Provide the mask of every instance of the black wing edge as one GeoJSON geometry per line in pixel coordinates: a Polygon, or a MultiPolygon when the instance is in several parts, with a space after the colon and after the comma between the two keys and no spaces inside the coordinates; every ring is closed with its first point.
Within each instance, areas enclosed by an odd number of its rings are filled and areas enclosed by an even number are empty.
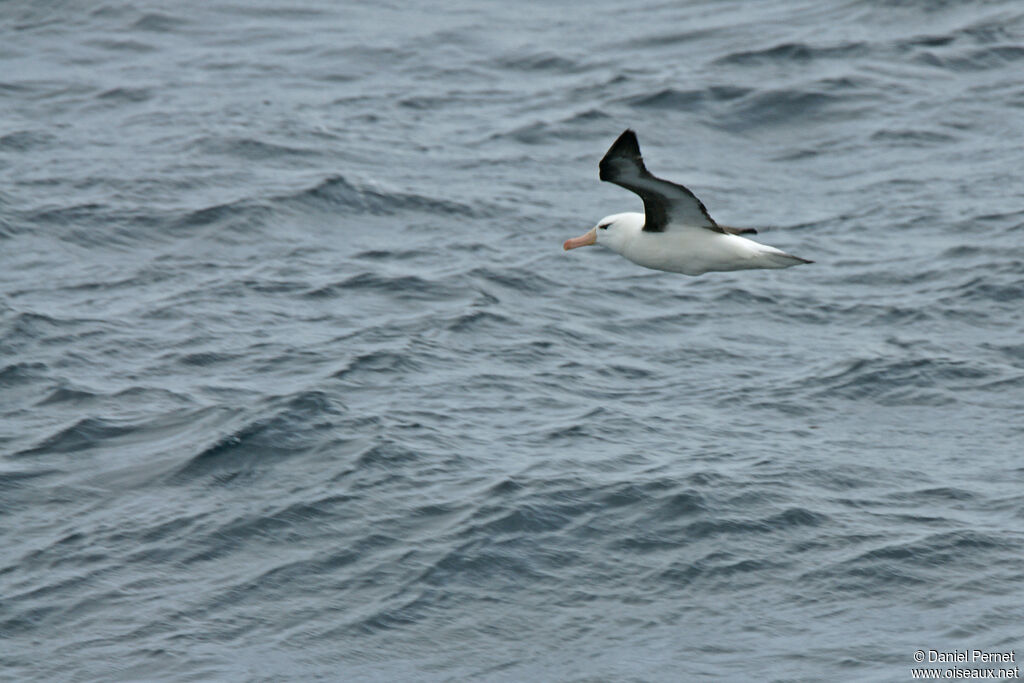
{"type": "Polygon", "coordinates": [[[632,129],[626,129],[616,140],[606,153],[599,163],[599,178],[603,181],[613,182],[620,176],[612,161],[617,158],[626,158],[636,162],[642,175],[647,172],[642,158],[636,134],[632,129]]]}

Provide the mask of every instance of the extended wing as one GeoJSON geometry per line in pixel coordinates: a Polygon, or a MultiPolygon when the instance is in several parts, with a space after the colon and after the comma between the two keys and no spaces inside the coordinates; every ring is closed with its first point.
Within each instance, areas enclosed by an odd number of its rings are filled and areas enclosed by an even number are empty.
{"type": "Polygon", "coordinates": [[[728,232],[713,220],[700,200],[686,187],[656,177],[646,169],[640,151],[636,134],[627,128],[613,144],[599,164],[600,179],[619,185],[639,195],[644,202],[645,216],[644,231],[659,232],[666,230],[671,223],[704,228],[721,233],[728,232]]]}

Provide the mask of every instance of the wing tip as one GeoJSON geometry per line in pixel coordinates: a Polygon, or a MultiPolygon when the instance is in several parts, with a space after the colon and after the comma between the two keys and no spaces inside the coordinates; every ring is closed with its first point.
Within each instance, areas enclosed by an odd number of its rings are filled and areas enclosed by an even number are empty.
{"type": "Polygon", "coordinates": [[[607,157],[614,154],[616,156],[632,156],[639,157],[640,153],[637,135],[633,129],[627,127],[615,141],[609,149],[605,156],[607,157]]]}
{"type": "Polygon", "coordinates": [[[602,181],[613,181],[622,175],[612,162],[618,159],[626,159],[643,169],[644,167],[636,134],[631,128],[627,128],[613,143],[599,163],[599,176],[602,181]]]}

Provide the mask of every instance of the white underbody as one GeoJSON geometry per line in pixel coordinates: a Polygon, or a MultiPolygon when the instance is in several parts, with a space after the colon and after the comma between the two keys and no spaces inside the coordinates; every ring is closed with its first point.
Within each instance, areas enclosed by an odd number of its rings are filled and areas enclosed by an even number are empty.
{"type": "Polygon", "coordinates": [[[725,234],[702,227],[673,225],[661,232],[643,231],[644,213],[628,213],[615,216],[617,234],[604,237],[598,229],[597,241],[608,246],[626,258],[644,267],[694,276],[711,271],[728,271],[746,269],[783,268],[805,262],[778,249],[737,235],[725,234]]]}

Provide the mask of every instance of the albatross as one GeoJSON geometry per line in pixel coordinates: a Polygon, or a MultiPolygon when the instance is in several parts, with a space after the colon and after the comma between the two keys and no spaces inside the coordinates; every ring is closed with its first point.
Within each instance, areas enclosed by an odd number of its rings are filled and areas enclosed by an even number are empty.
{"type": "Polygon", "coordinates": [[[607,216],[585,234],[565,241],[562,247],[566,250],[602,243],[631,261],[644,267],[694,276],[708,272],[766,268],[777,269],[813,262],[740,236],[757,231],[719,225],[710,215],[702,202],[686,187],[654,176],[646,169],[635,132],[628,129],[620,135],[599,163],[599,179],[619,185],[639,195],[643,201],[645,213],[629,212],[607,216]]]}

